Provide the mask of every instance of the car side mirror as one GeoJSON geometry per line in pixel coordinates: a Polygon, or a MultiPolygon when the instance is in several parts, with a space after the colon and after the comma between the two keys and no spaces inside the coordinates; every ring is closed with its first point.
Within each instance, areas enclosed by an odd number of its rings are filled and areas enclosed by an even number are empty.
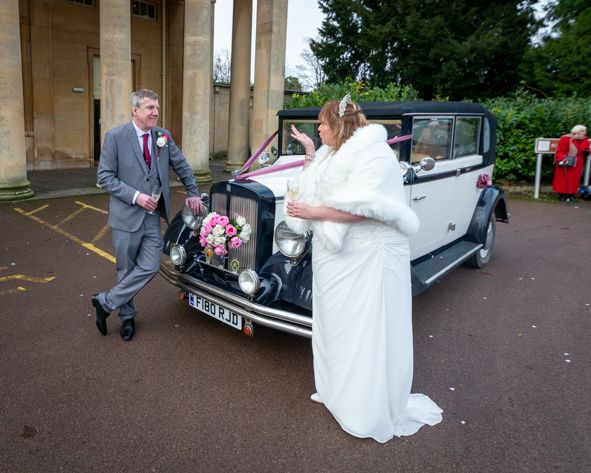
{"type": "Polygon", "coordinates": [[[435,166],[435,161],[434,159],[430,157],[425,157],[427,158],[424,158],[420,161],[419,166],[420,170],[428,171],[432,170],[435,166]]]}
{"type": "Polygon", "coordinates": [[[258,163],[263,167],[267,166],[270,160],[270,156],[268,152],[265,151],[261,153],[258,158],[258,163]]]}
{"type": "Polygon", "coordinates": [[[270,150],[273,157],[273,158],[277,159],[278,157],[278,151],[276,147],[274,146],[272,146],[270,150]]]}

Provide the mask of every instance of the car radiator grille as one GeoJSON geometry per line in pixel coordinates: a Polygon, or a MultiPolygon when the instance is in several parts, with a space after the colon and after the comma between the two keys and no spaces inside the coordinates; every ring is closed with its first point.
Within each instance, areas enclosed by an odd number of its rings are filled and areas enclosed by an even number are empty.
{"type": "Polygon", "coordinates": [[[230,248],[228,252],[228,257],[224,263],[224,268],[229,270],[229,265],[233,260],[237,260],[239,264],[239,272],[245,269],[255,269],[256,260],[257,238],[257,218],[258,208],[257,201],[252,199],[219,193],[212,194],[212,211],[216,212],[222,215],[226,215],[232,220],[238,215],[243,216],[252,229],[250,239],[247,243],[243,243],[239,248],[235,249],[230,248]],[[229,212],[228,211],[228,199],[230,199],[229,212]]]}

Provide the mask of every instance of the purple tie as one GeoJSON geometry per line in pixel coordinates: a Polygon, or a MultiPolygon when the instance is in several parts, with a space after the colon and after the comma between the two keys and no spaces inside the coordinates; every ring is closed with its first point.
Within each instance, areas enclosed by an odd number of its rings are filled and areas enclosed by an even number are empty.
{"type": "Polygon", "coordinates": [[[143,135],[143,152],[145,161],[149,170],[151,169],[151,158],[149,150],[148,142],[149,134],[147,133],[143,135]]]}

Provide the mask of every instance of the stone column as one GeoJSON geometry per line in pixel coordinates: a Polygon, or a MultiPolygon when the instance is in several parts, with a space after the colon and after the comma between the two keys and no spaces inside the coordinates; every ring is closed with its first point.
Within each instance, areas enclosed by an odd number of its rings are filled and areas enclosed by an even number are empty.
{"type": "Polygon", "coordinates": [[[212,182],[209,167],[209,153],[211,96],[213,84],[212,73],[211,18],[213,7],[211,0],[185,0],[184,52],[183,73],[183,83],[182,150],[185,157],[191,166],[196,177],[196,181],[201,184],[212,182]]]}
{"type": "Polygon", "coordinates": [[[101,0],[100,5],[100,70],[101,92],[101,143],[107,131],[126,122],[131,119],[131,114],[129,98],[132,90],[131,37],[131,15],[129,2],[118,0],[101,0]]]}
{"type": "Polygon", "coordinates": [[[24,121],[23,89],[21,55],[19,15],[19,0],[3,0],[0,4],[0,129],[4,135],[0,149],[0,202],[24,199],[34,196],[27,178],[26,151],[24,121]]]}
{"type": "Polygon", "coordinates": [[[250,95],[250,66],[252,22],[252,0],[234,0],[233,7],[232,49],[231,66],[231,75],[229,117],[228,157],[225,170],[232,171],[240,168],[247,160],[249,148],[250,95]]]}
{"type": "Polygon", "coordinates": [[[253,101],[253,149],[258,148],[277,127],[277,111],[283,108],[284,96],[285,53],[286,39],[288,0],[258,0],[257,7],[256,52],[255,63],[255,79],[253,101]]]}

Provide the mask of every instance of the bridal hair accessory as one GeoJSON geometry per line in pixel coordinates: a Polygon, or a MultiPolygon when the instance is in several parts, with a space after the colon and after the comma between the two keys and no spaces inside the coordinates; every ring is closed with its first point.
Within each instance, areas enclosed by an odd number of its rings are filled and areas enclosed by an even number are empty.
{"type": "Polygon", "coordinates": [[[351,97],[350,93],[347,93],[342,99],[339,104],[339,118],[341,118],[344,116],[347,105],[347,104],[351,102],[351,97]]]}

